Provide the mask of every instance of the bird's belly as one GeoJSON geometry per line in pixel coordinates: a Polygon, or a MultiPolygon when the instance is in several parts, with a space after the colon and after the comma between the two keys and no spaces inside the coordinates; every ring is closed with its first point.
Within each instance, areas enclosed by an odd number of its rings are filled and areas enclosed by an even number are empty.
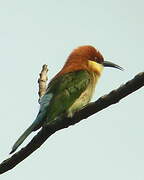
{"type": "Polygon", "coordinates": [[[83,107],[88,104],[92,97],[92,96],[94,89],[89,86],[80,96],[72,105],[68,110],[67,115],[68,117],[72,117],[75,112],[79,110],[83,107]]]}
{"type": "Polygon", "coordinates": [[[68,117],[72,117],[76,111],[80,110],[81,109],[89,103],[91,99],[95,89],[96,84],[100,76],[93,72],[92,74],[91,72],[91,79],[90,83],[86,89],[79,97],[72,105],[69,109],[68,108],[67,115],[68,117]]]}

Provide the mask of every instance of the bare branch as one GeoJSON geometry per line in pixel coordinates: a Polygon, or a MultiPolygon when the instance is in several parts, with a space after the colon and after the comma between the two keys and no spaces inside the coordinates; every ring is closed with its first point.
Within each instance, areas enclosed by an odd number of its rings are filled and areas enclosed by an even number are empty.
{"type": "Polygon", "coordinates": [[[39,88],[39,93],[38,91],[39,97],[39,101],[40,99],[46,92],[47,84],[46,84],[48,79],[47,76],[48,69],[46,64],[45,63],[42,67],[42,70],[40,74],[38,75],[40,76],[38,80],[39,88]]]}
{"type": "Polygon", "coordinates": [[[40,130],[36,136],[31,140],[29,144],[13,155],[9,158],[4,161],[0,164],[0,174],[1,174],[13,168],[14,167],[26,158],[43,144],[46,140],[49,137],[57,131],[61,129],[66,128],[79,122],[84,119],[104,109],[109,106],[118,102],[123,98],[127,96],[143,86],[144,86],[144,72],[137,74],[133,79],[129,81],[125,84],[119,87],[119,88],[100,98],[96,101],[91,103],[81,110],[75,114],[73,118],[66,118],[55,122],[49,126],[40,130]]]}

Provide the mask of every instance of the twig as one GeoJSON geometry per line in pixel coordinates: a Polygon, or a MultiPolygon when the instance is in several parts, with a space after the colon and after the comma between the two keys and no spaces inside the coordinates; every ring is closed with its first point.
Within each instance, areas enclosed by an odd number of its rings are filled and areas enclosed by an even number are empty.
{"type": "Polygon", "coordinates": [[[84,119],[104,109],[109,106],[118,102],[123,98],[127,96],[143,86],[144,86],[144,72],[142,72],[135,76],[134,78],[118,88],[119,89],[114,90],[108,94],[100,98],[96,101],[90,104],[75,114],[73,118],[66,118],[55,122],[49,126],[40,130],[36,136],[31,140],[27,146],[23,148],[12,156],[4,161],[0,164],[0,174],[1,174],[13,168],[14,167],[26,158],[43,144],[46,140],[49,137],[57,131],[61,129],[66,128],[79,122],[84,119]]]}
{"type": "Polygon", "coordinates": [[[38,80],[39,88],[39,93],[38,91],[39,96],[39,100],[40,102],[40,98],[45,94],[47,86],[47,79],[48,81],[47,75],[48,69],[46,64],[45,63],[42,67],[42,70],[40,74],[38,75],[40,76],[38,80]]]}

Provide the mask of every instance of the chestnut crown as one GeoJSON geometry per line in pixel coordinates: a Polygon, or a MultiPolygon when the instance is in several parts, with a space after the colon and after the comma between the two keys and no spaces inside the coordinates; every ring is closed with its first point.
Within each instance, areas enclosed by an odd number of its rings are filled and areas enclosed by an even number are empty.
{"type": "Polygon", "coordinates": [[[84,45],[86,46],[81,46],[77,48],[70,54],[70,58],[73,56],[77,57],[76,56],[84,59],[94,61],[101,64],[103,63],[104,59],[102,55],[97,49],[92,46],[88,45],[84,45]]]}

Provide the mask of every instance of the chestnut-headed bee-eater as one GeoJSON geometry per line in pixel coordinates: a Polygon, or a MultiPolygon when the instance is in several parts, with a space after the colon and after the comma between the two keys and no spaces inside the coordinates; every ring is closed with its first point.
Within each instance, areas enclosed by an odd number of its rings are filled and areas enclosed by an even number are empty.
{"type": "Polygon", "coordinates": [[[120,66],[108,61],[104,61],[102,54],[95,48],[89,45],[79,47],[72,52],[67,59],[67,60],[63,67],[60,71],[50,82],[47,89],[45,95],[41,98],[40,103],[40,109],[38,114],[34,122],[30,126],[20,137],[13,146],[11,153],[15,151],[18,148],[31,132],[37,130],[42,127],[46,126],[54,121],[58,120],[64,116],[68,117],[72,117],[75,112],[79,110],[83,107],[88,104],[91,99],[95,89],[96,84],[101,74],[104,67],[111,67],[116,68],[122,70],[120,66]]]}

